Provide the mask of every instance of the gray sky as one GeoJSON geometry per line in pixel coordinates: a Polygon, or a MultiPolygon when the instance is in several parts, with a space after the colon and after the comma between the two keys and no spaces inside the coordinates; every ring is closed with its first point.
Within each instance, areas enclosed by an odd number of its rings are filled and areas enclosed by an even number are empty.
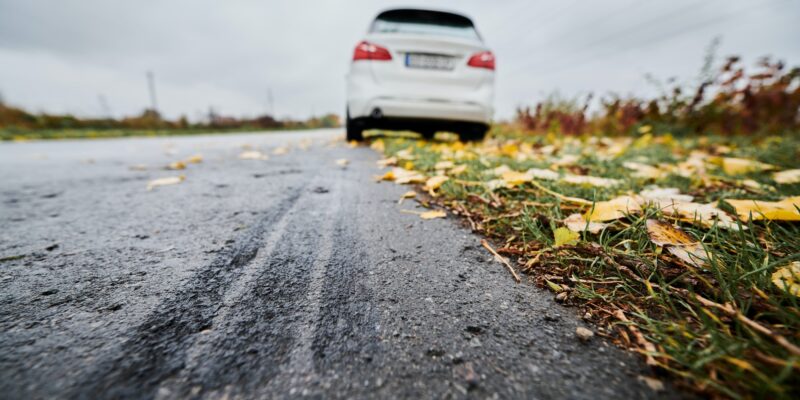
{"type": "Polygon", "coordinates": [[[256,115],[268,110],[267,89],[272,88],[277,116],[309,117],[311,113],[344,112],[344,78],[354,47],[377,12],[388,7],[415,6],[460,11],[473,18],[485,40],[497,55],[497,117],[510,117],[518,104],[531,104],[556,90],[568,97],[593,93],[652,94],[656,89],[643,78],[646,73],[690,81],[699,73],[705,49],[716,35],[722,39],[718,55],[741,54],[751,66],[759,56],[770,55],[800,66],[800,0],[721,0],[683,1],[598,0],[392,1],[338,1],[74,0],[0,0],[0,91],[7,102],[38,111],[69,112],[84,116],[104,114],[98,96],[104,96],[114,116],[137,114],[149,104],[144,71],[155,71],[160,111],[172,118],[184,113],[193,120],[207,112],[209,105],[227,115],[256,115]]]}

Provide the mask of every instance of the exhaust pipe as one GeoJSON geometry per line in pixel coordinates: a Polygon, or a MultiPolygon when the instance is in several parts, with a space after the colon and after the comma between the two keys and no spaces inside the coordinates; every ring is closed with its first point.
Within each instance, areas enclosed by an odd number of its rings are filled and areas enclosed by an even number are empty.
{"type": "Polygon", "coordinates": [[[370,115],[372,119],[381,119],[383,116],[381,109],[376,107],[376,108],[373,109],[370,115]]]}

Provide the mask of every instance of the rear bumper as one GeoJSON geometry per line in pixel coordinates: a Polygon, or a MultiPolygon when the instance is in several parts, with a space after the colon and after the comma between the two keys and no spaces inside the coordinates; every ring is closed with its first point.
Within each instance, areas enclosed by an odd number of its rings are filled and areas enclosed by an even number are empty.
{"type": "Polygon", "coordinates": [[[387,97],[377,97],[361,102],[355,100],[351,104],[361,111],[355,114],[351,108],[351,117],[364,117],[370,115],[376,108],[385,118],[416,119],[427,119],[489,123],[492,117],[492,110],[490,106],[476,102],[463,102],[426,99],[387,97]]]}
{"type": "Polygon", "coordinates": [[[487,124],[491,123],[494,111],[493,104],[494,90],[493,79],[487,78],[485,82],[472,88],[464,88],[450,82],[440,82],[427,84],[410,82],[406,84],[398,84],[380,83],[375,80],[366,65],[353,65],[347,80],[347,106],[350,117],[354,119],[367,118],[377,109],[383,117],[394,119],[427,119],[470,122],[487,124]]]}

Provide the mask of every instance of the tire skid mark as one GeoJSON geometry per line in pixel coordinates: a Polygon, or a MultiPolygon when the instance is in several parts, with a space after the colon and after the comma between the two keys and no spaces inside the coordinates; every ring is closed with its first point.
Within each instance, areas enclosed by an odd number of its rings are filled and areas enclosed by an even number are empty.
{"type": "Polygon", "coordinates": [[[237,239],[233,248],[224,251],[198,273],[173,297],[160,303],[156,309],[123,344],[117,356],[100,361],[84,383],[77,385],[75,398],[153,398],[155,390],[161,381],[173,375],[183,368],[186,351],[192,343],[195,334],[210,328],[214,315],[218,312],[227,289],[237,279],[237,272],[255,257],[262,245],[265,234],[284,219],[288,210],[295,206],[305,189],[305,184],[293,190],[280,202],[265,211],[266,215],[237,239]]]}
{"type": "Polygon", "coordinates": [[[207,338],[201,337],[193,348],[188,351],[187,366],[173,382],[168,382],[165,387],[173,385],[182,391],[189,387],[206,397],[245,396],[268,384],[290,364],[292,350],[297,347],[296,340],[302,336],[294,326],[302,325],[307,315],[307,296],[310,275],[318,259],[325,254],[318,255],[319,243],[325,235],[312,228],[320,221],[328,221],[335,207],[327,202],[320,212],[307,212],[310,208],[319,206],[318,200],[303,198],[309,202],[298,202],[296,209],[301,211],[290,215],[270,234],[263,251],[246,267],[244,275],[225,296],[224,305],[214,319],[214,327],[207,338]]]}
{"type": "Polygon", "coordinates": [[[320,375],[336,375],[346,372],[332,370],[346,366],[350,368],[368,368],[367,364],[380,353],[380,341],[378,331],[380,317],[372,300],[372,293],[366,282],[371,265],[370,257],[363,247],[358,245],[360,238],[358,234],[358,191],[345,189],[352,196],[345,201],[353,205],[346,208],[341,208],[333,235],[335,239],[330,261],[325,272],[325,285],[322,290],[322,295],[320,315],[311,348],[316,369],[320,375]]]}

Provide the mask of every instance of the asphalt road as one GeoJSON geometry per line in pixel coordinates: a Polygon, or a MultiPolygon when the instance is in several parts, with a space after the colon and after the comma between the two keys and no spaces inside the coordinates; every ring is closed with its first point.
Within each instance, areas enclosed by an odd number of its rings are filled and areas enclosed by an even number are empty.
{"type": "Polygon", "coordinates": [[[211,398],[318,397],[377,398],[639,398],[679,396],[674,391],[654,392],[637,377],[648,373],[639,359],[596,338],[585,344],[575,338],[578,311],[555,304],[551,294],[526,283],[519,284],[479,246],[479,239],[453,218],[426,221],[404,211],[418,207],[412,200],[398,205],[399,196],[409,188],[372,181],[379,155],[367,147],[351,148],[340,139],[340,129],[300,132],[0,144],[0,398],[211,398]],[[291,151],[265,160],[239,160],[243,145],[267,152],[287,144],[291,151]],[[205,161],[178,172],[162,170],[165,164],[201,152],[205,161]],[[149,179],[185,174],[183,183],[146,190],[149,179]],[[334,162],[342,157],[351,161],[345,169],[334,162]],[[145,170],[130,169],[143,163],[145,170]]]}

